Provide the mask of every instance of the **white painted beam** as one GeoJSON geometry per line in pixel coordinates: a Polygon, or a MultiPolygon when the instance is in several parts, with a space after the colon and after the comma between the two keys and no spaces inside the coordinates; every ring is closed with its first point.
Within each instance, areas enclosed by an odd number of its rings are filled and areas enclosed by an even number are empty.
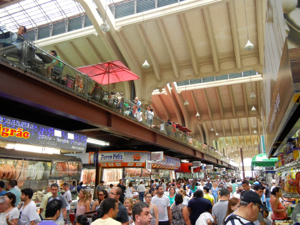
{"type": "Polygon", "coordinates": [[[232,86],[229,86],[228,84],[228,88],[230,96],[231,103],[232,111],[234,118],[236,115],[236,110],[235,106],[234,97],[233,93],[232,86]]]}
{"type": "Polygon", "coordinates": [[[162,20],[157,20],[157,24],[161,33],[162,37],[164,41],[164,43],[167,49],[171,62],[173,70],[174,75],[178,80],[179,76],[179,72],[178,65],[176,61],[175,56],[172,49],[170,39],[168,36],[167,32],[162,20]]]}
{"type": "Polygon", "coordinates": [[[232,120],[230,118],[229,122],[230,121],[231,132],[232,136],[236,135],[234,133],[234,128],[232,120]]]}
{"type": "Polygon", "coordinates": [[[197,76],[199,75],[198,71],[198,67],[196,58],[196,54],[195,54],[193,45],[191,36],[190,35],[188,28],[188,26],[185,14],[179,14],[179,18],[181,25],[181,27],[184,33],[188,47],[189,52],[191,60],[194,73],[195,76],[197,76]]]}
{"type": "Polygon", "coordinates": [[[215,87],[214,89],[216,93],[217,97],[217,99],[220,111],[221,118],[224,118],[224,115],[222,105],[220,94],[218,87],[215,87]]]}
{"type": "Polygon", "coordinates": [[[202,10],[204,21],[206,28],[208,36],[208,38],[210,45],[212,56],[213,61],[214,65],[215,72],[219,72],[219,64],[218,59],[216,46],[214,38],[213,29],[212,31],[212,26],[209,14],[209,9],[207,8],[202,9],[202,10]]]}
{"type": "Polygon", "coordinates": [[[234,3],[234,1],[231,1],[227,3],[227,4],[229,11],[229,15],[231,28],[232,38],[234,49],[236,63],[236,67],[239,69],[241,69],[241,64],[240,49],[238,35],[238,31],[236,17],[236,11],[234,3]]]}
{"type": "Polygon", "coordinates": [[[209,101],[207,97],[206,90],[204,89],[202,89],[203,95],[204,95],[205,103],[207,106],[208,111],[209,115],[209,118],[212,119],[212,114],[211,109],[209,103],[209,101]]]}
{"type": "Polygon", "coordinates": [[[169,84],[168,83],[165,87],[165,89],[167,93],[167,95],[172,106],[175,112],[177,118],[177,122],[181,124],[182,124],[183,120],[182,121],[181,113],[180,113],[178,108],[175,102],[175,100],[170,87],[169,88],[169,84]]]}
{"type": "Polygon", "coordinates": [[[85,37],[84,39],[87,46],[88,46],[89,52],[90,52],[94,55],[93,56],[99,60],[99,64],[100,62],[104,62],[105,61],[99,52],[94,44],[90,39],[89,37],[85,37]]]}
{"type": "Polygon", "coordinates": [[[76,56],[82,64],[81,66],[84,66],[89,65],[88,61],[86,59],[83,55],[81,51],[79,51],[79,50],[75,44],[73,44],[75,43],[71,41],[70,43],[69,41],[69,47],[70,45],[71,49],[73,49],[76,55],[76,56]]]}
{"type": "Polygon", "coordinates": [[[157,100],[160,105],[160,106],[163,110],[166,117],[166,119],[171,119],[170,116],[170,115],[166,107],[163,103],[161,98],[161,94],[160,96],[159,94],[157,100]]]}
{"type": "Polygon", "coordinates": [[[246,88],[246,84],[244,83],[240,85],[242,85],[242,87],[243,95],[245,111],[246,116],[250,115],[249,114],[248,104],[247,97],[246,88]]]}
{"type": "Polygon", "coordinates": [[[192,97],[193,103],[197,111],[200,115],[200,117],[197,117],[199,121],[201,116],[200,112],[200,108],[198,104],[197,99],[195,96],[193,89],[192,91],[190,91],[192,97]]]}

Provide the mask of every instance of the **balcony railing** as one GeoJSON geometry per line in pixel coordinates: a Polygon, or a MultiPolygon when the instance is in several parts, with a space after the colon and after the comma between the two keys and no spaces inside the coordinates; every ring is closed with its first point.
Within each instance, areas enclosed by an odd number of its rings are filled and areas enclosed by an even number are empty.
{"type": "Polygon", "coordinates": [[[21,40],[14,40],[12,33],[7,33],[4,35],[0,33],[0,59],[10,64],[34,75],[71,93],[79,96],[91,102],[99,105],[115,112],[133,121],[138,122],[142,125],[159,133],[180,142],[206,154],[230,164],[230,160],[226,158],[208,146],[191,137],[190,135],[175,128],[165,121],[155,116],[151,118],[145,109],[140,108],[140,112],[134,113],[135,108],[135,103],[132,101],[123,97],[121,93],[115,93],[110,91],[104,86],[97,83],[88,76],[80,72],[68,64],[29,42],[21,40]],[[54,60],[59,60],[59,68],[55,68],[49,75],[47,68],[52,64],[54,60]]]}

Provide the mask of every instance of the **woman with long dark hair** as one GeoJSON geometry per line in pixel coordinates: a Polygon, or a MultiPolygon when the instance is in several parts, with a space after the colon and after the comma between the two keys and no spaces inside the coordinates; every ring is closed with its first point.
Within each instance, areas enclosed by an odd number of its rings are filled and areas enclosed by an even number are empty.
{"type": "Polygon", "coordinates": [[[175,199],[175,204],[171,205],[172,215],[173,216],[171,225],[191,225],[190,218],[189,220],[189,215],[188,211],[187,206],[183,205],[183,196],[180,194],[176,194],[175,199]]]}
{"type": "Polygon", "coordinates": [[[98,192],[98,198],[94,203],[92,209],[92,211],[97,210],[100,206],[103,201],[108,198],[108,194],[106,190],[102,190],[98,192]]]}
{"type": "Polygon", "coordinates": [[[17,207],[15,205],[16,201],[16,197],[13,193],[9,192],[8,192],[3,196],[7,196],[9,200],[8,208],[5,211],[6,221],[8,225],[17,225],[19,218],[19,211],[17,207]]]}

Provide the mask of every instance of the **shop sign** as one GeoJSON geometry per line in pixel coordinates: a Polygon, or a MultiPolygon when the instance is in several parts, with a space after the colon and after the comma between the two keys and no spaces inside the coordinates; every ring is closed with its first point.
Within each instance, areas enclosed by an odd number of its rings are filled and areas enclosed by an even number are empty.
{"type": "Polygon", "coordinates": [[[164,156],[164,161],[154,162],[152,164],[152,168],[157,169],[165,169],[174,170],[179,168],[180,166],[180,159],[167,156],[164,156]]]}
{"type": "Polygon", "coordinates": [[[102,153],[104,152],[99,152],[98,155],[98,162],[100,163],[117,162],[123,162],[124,160],[124,152],[108,152],[102,153]]]}
{"type": "Polygon", "coordinates": [[[87,143],[87,137],[83,135],[68,132],[63,130],[45,126],[38,124],[25,121],[1,115],[0,116],[0,140],[10,141],[20,143],[44,146],[45,147],[58,148],[75,151],[85,151],[87,143]]]}

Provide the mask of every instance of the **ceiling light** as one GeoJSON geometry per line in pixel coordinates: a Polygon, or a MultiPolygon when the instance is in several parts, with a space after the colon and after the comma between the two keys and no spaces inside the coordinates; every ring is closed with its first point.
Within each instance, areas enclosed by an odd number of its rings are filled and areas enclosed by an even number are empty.
{"type": "Polygon", "coordinates": [[[213,126],[211,129],[212,133],[214,130],[213,126]]]}
{"type": "Polygon", "coordinates": [[[217,136],[220,134],[216,133],[216,137],[217,136]]]}
{"type": "Polygon", "coordinates": [[[87,138],[87,143],[98,145],[103,146],[108,146],[109,144],[109,142],[106,142],[99,140],[91,138],[87,138]]]}
{"type": "Polygon", "coordinates": [[[254,92],[252,91],[250,95],[250,98],[255,98],[256,96],[254,92]]]}
{"type": "Polygon", "coordinates": [[[254,45],[249,41],[251,40],[248,40],[246,45],[245,46],[245,50],[248,50],[249,51],[253,49],[254,47],[254,45]]]}
{"type": "Polygon", "coordinates": [[[200,115],[197,111],[196,116],[196,117],[200,117],[200,115]]]}
{"type": "Polygon", "coordinates": [[[257,132],[255,129],[254,131],[255,135],[257,132]]]}
{"type": "Polygon", "coordinates": [[[257,144],[257,141],[255,141],[255,144],[257,144]]]}
{"type": "Polygon", "coordinates": [[[184,103],[185,106],[189,105],[189,103],[186,99],[184,103]]]}
{"type": "Polygon", "coordinates": [[[228,143],[225,144],[228,145],[228,143]]]}
{"type": "Polygon", "coordinates": [[[146,59],[142,66],[142,68],[147,69],[151,68],[150,67],[150,65],[146,59]]]}
{"type": "Polygon", "coordinates": [[[110,27],[106,21],[106,20],[101,24],[100,29],[105,33],[110,31],[110,27]]]}
{"type": "Polygon", "coordinates": [[[251,109],[251,111],[256,111],[256,108],[253,106],[251,109]]]}
{"type": "Polygon", "coordinates": [[[19,151],[31,152],[36,153],[53,154],[60,154],[60,149],[56,148],[51,148],[40,146],[26,144],[12,143],[8,143],[5,148],[8,149],[13,149],[19,151]]]}
{"type": "Polygon", "coordinates": [[[183,159],[180,161],[183,163],[189,163],[189,160],[183,159]]]}

